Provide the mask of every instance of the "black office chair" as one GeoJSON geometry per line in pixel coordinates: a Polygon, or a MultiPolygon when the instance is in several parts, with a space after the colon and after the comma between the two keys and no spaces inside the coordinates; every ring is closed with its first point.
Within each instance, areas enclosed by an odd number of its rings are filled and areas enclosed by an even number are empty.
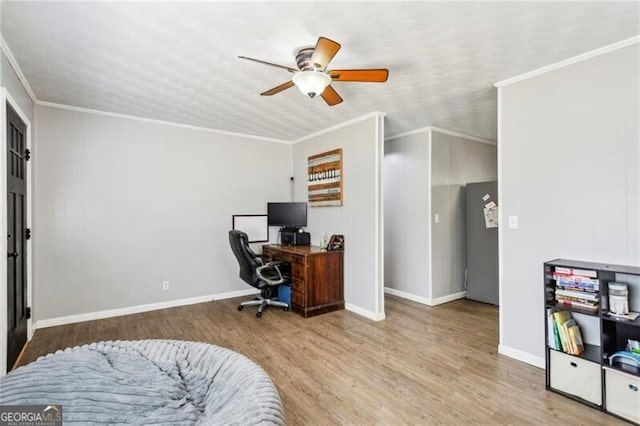
{"type": "Polygon", "coordinates": [[[283,262],[271,262],[264,264],[259,256],[255,254],[249,245],[247,234],[241,231],[235,230],[229,231],[229,242],[232,250],[239,264],[239,274],[240,278],[252,286],[261,290],[261,295],[254,300],[242,302],[238,307],[239,312],[246,306],[259,306],[256,316],[260,318],[264,309],[267,305],[282,307],[286,310],[290,310],[288,304],[277,300],[277,298],[273,298],[273,290],[275,286],[286,283],[290,283],[290,264],[283,262]]]}

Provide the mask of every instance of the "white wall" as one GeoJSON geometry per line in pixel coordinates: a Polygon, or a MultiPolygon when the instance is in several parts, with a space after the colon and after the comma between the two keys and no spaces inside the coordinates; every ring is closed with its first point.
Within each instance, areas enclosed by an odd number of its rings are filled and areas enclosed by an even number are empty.
{"type": "Polygon", "coordinates": [[[563,258],[619,264],[640,265],[640,129],[639,44],[620,49],[507,85],[499,85],[499,151],[501,218],[503,224],[511,214],[519,217],[519,229],[500,228],[501,272],[501,352],[540,366],[544,365],[543,291],[542,262],[556,258],[563,258]]]}
{"type": "Polygon", "coordinates": [[[382,284],[383,274],[382,193],[383,115],[377,112],[304,139],[293,146],[293,175],[295,180],[294,201],[307,201],[307,162],[309,156],[339,148],[343,148],[343,169],[344,173],[343,188],[343,207],[308,207],[308,230],[311,234],[312,243],[317,245],[323,234],[342,234],[345,238],[344,272],[345,303],[347,308],[373,319],[384,319],[382,284]]]}
{"type": "Polygon", "coordinates": [[[430,175],[429,152],[429,129],[385,140],[384,173],[384,209],[385,225],[384,229],[385,245],[385,288],[392,293],[413,296],[416,300],[430,299],[429,236],[429,189],[430,175]]]}
{"type": "Polygon", "coordinates": [[[465,196],[465,187],[467,183],[494,181],[497,177],[497,150],[495,145],[479,142],[466,138],[432,130],[431,136],[431,221],[432,289],[431,293],[432,303],[464,297],[464,280],[466,264],[465,196]],[[435,214],[439,215],[439,223],[435,223],[435,214]]]}
{"type": "Polygon", "coordinates": [[[37,262],[35,266],[35,318],[40,320],[250,289],[238,276],[237,264],[229,248],[227,233],[232,226],[232,214],[263,214],[268,201],[288,199],[292,149],[290,145],[243,137],[42,106],[37,106],[36,192],[35,215],[37,226],[34,241],[37,262]],[[160,286],[165,280],[170,282],[170,290],[164,293],[160,286]]]}

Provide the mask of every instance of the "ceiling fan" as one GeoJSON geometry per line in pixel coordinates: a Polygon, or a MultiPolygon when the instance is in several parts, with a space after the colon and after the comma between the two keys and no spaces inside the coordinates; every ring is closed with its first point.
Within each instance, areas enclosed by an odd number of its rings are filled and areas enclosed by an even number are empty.
{"type": "Polygon", "coordinates": [[[294,74],[291,80],[260,94],[264,96],[271,96],[296,85],[302,93],[312,98],[319,94],[330,107],[336,105],[344,101],[331,85],[332,82],[385,82],[388,77],[388,69],[359,69],[337,70],[327,70],[327,66],[342,46],[338,43],[325,37],[319,37],[315,47],[306,47],[299,50],[296,55],[297,69],[260,60],[240,55],[239,58],[248,60],[267,65],[285,69],[294,74]]]}

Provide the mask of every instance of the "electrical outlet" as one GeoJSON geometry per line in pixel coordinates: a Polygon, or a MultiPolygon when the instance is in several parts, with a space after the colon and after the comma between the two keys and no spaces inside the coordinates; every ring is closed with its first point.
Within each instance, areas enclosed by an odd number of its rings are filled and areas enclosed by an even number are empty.
{"type": "Polygon", "coordinates": [[[164,281],[162,284],[162,290],[164,291],[168,291],[170,287],[170,285],[169,281],[164,281]]]}

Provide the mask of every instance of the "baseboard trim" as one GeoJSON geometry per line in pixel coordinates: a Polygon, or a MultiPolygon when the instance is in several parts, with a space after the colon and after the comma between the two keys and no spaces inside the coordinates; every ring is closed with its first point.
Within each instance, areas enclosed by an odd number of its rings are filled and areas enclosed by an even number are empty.
{"type": "Polygon", "coordinates": [[[432,299],[431,302],[432,302],[432,306],[434,306],[450,302],[456,300],[464,298],[466,298],[467,291],[463,291],[461,292],[455,293],[440,297],[432,299]]]}
{"type": "Polygon", "coordinates": [[[432,306],[431,299],[421,296],[391,288],[385,286],[384,291],[386,293],[395,296],[409,300],[419,303],[430,306],[432,306]]]}
{"type": "Polygon", "coordinates": [[[544,358],[537,356],[531,354],[502,344],[498,345],[498,353],[514,359],[528,364],[545,370],[545,362],[544,358]]]}
{"type": "Polygon", "coordinates": [[[401,291],[396,289],[385,287],[385,293],[386,293],[409,300],[429,306],[435,306],[446,303],[466,297],[466,291],[456,293],[433,299],[428,298],[401,291]]]}
{"type": "Polygon", "coordinates": [[[261,292],[254,289],[248,289],[246,290],[235,291],[229,292],[221,293],[214,295],[213,296],[213,300],[222,300],[232,298],[248,296],[259,294],[261,292]]]}
{"type": "Polygon", "coordinates": [[[375,314],[377,313],[362,308],[353,304],[345,303],[345,309],[349,311],[365,317],[374,321],[380,321],[385,319],[386,317],[385,313],[375,314]]]}
{"type": "Polygon", "coordinates": [[[156,303],[126,307],[108,310],[79,314],[61,317],[39,320],[35,322],[35,328],[38,329],[89,321],[121,316],[163,309],[213,301],[257,294],[258,292],[252,289],[230,292],[212,295],[208,295],[174,300],[156,303]]]}

